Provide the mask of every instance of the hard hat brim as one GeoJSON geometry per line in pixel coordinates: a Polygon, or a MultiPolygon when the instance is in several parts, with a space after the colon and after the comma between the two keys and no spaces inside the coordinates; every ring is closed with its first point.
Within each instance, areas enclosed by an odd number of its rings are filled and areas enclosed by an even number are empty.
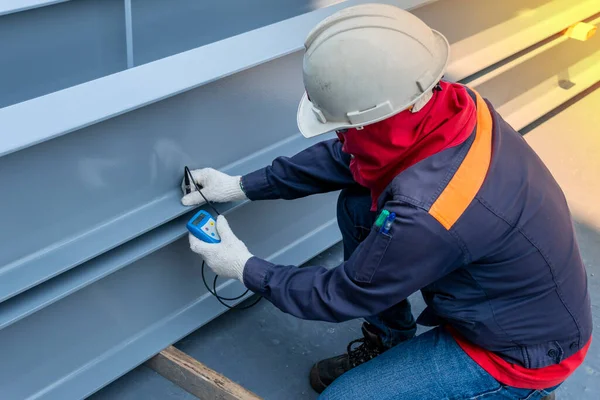
{"type": "Polygon", "coordinates": [[[304,93],[299,105],[297,116],[297,122],[299,130],[305,138],[310,138],[344,128],[345,124],[332,122],[320,123],[312,109],[312,104],[308,99],[308,95],[304,93]]]}
{"type": "MultiPolygon", "coordinates": [[[[365,124],[356,124],[336,122],[329,122],[323,123],[318,120],[316,115],[312,109],[312,104],[309,100],[306,91],[299,104],[297,115],[297,124],[300,131],[305,138],[310,138],[334,131],[344,129],[354,128],[378,122],[388,118],[408,108],[418,101],[422,95],[413,100],[411,103],[402,105],[393,113],[369,122],[365,124]]],[[[442,78],[446,70],[449,61],[450,53],[450,47],[446,38],[439,32],[432,30],[435,38],[435,42],[437,58],[435,67],[433,68],[435,79],[427,89],[422,94],[426,93],[434,88],[442,78]]]]}

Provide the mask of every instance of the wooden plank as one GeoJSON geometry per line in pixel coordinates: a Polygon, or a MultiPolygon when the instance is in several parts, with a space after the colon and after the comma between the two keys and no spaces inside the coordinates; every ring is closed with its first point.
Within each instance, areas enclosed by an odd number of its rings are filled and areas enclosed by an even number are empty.
{"type": "Polygon", "coordinates": [[[262,400],[258,396],[213,370],[181,351],[172,346],[170,346],[149,360],[146,365],[167,379],[178,385],[183,389],[202,400],[262,400]]]}

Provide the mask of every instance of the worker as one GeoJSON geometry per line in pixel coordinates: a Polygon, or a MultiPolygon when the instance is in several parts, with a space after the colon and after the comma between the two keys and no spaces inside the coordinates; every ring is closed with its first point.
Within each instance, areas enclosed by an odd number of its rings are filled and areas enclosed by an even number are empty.
{"type": "MultiPolygon", "coordinates": [[[[549,171],[520,135],[475,90],[442,79],[449,60],[449,45],[444,36],[407,11],[390,5],[368,4],[340,10],[316,26],[306,39],[303,68],[305,90],[297,115],[298,126],[305,138],[336,131],[338,137],[320,142],[293,156],[277,158],[267,167],[240,177],[207,168],[192,171],[209,201],[224,202],[244,200],[295,199],[314,194],[341,190],[336,213],[343,240],[344,262],[336,268],[280,266],[255,256],[232,232],[225,217],[217,217],[220,244],[207,244],[190,235],[190,245],[219,276],[234,278],[284,312],[303,319],[334,322],[363,318],[362,337],[349,345],[346,353],[318,362],[309,373],[310,384],[325,399],[538,399],[550,396],[583,361],[591,341],[592,321],[586,275],[565,197],[549,171]],[[420,290],[428,308],[415,321],[407,297],[420,290]],[[433,329],[415,337],[417,323],[433,329]]],[[[185,205],[201,204],[200,195],[196,191],[182,198],[185,205]]]]}

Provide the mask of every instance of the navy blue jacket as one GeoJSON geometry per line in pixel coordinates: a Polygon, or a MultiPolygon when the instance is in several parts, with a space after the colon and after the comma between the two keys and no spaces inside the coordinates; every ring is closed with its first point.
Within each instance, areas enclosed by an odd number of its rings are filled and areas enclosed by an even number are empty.
{"type": "MultiPolygon", "coordinates": [[[[428,307],[417,320],[422,325],[449,324],[470,341],[526,368],[539,368],[557,363],[581,349],[591,337],[592,323],[586,273],[577,245],[570,213],[563,193],[543,163],[520,135],[505,122],[479,95],[470,91],[478,113],[477,125],[467,142],[431,156],[400,173],[379,198],[378,207],[397,214],[389,234],[380,233],[375,227],[346,262],[331,270],[318,266],[299,269],[293,266],[276,265],[255,257],[249,259],[244,272],[244,285],[268,299],[283,311],[304,319],[331,321],[341,321],[379,314],[420,289],[428,307]]],[[[342,152],[342,144],[336,139],[319,143],[290,158],[278,158],[268,167],[244,176],[241,183],[250,200],[289,199],[346,188],[356,184],[349,169],[350,156],[342,152]]]]}

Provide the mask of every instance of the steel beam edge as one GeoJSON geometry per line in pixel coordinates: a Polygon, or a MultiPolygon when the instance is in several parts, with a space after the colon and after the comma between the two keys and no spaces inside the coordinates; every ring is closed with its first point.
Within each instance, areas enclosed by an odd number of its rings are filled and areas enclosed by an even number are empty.
{"type": "MultiPolygon", "coordinates": [[[[352,5],[370,2],[367,0],[348,0],[348,1],[327,7],[178,54],[53,93],[0,109],[0,131],[3,135],[0,139],[0,157],[66,134],[223,78],[302,49],[304,40],[311,28],[324,18],[338,10],[352,5]]],[[[425,0],[378,0],[379,2],[414,7],[425,0]]]]}
{"type": "Polygon", "coordinates": [[[600,12],[600,3],[596,0],[584,0],[576,2],[569,0],[554,0],[536,9],[535,13],[530,16],[524,15],[517,15],[512,19],[482,32],[452,44],[451,59],[446,76],[451,81],[460,81],[506,58],[540,42],[547,38],[564,30],[573,24],[594,16],[600,12]]]}
{"type": "Polygon", "coordinates": [[[22,12],[38,8],[66,2],[72,0],[3,0],[2,4],[0,4],[0,16],[22,12]]]}

